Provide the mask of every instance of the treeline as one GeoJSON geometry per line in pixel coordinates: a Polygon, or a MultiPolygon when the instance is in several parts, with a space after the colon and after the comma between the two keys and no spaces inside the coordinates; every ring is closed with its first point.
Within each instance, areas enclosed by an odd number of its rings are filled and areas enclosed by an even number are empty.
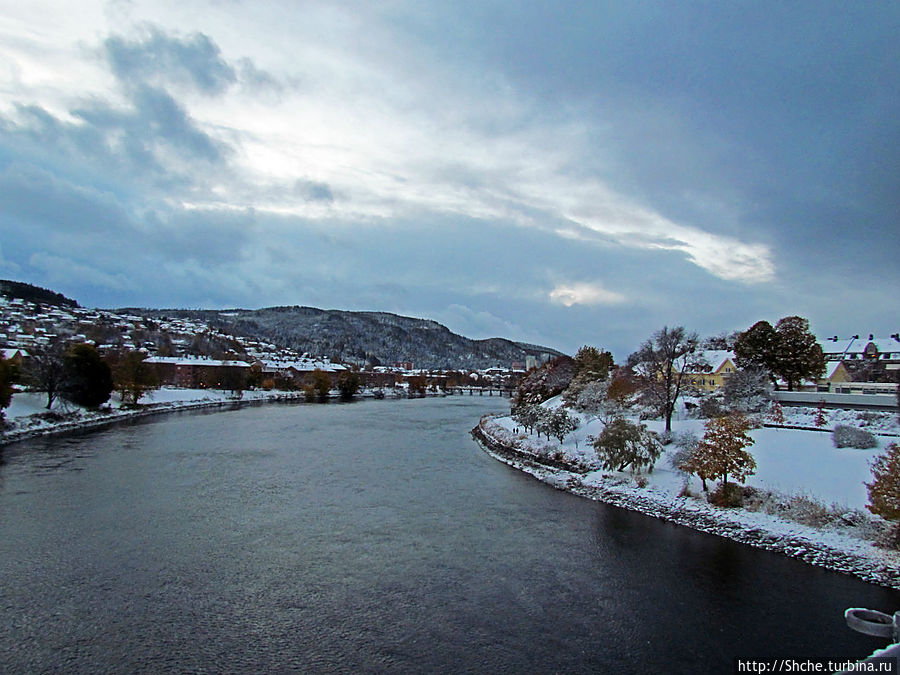
{"type": "Polygon", "coordinates": [[[8,280],[0,280],[0,294],[8,297],[38,304],[44,304],[68,307],[80,307],[77,302],[59,293],[47,289],[23,282],[8,280]]]}
{"type": "Polygon", "coordinates": [[[10,405],[15,385],[23,384],[46,394],[46,410],[51,410],[55,401],[61,399],[86,408],[96,408],[107,403],[113,391],[118,391],[124,405],[135,405],[144,394],[159,387],[159,380],[155,368],[146,362],[147,354],[139,351],[122,350],[102,356],[93,345],[84,343],[66,345],[60,341],[44,347],[32,349],[28,359],[21,362],[10,359],[0,359],[0,422],[6,408],[10,405]]]}

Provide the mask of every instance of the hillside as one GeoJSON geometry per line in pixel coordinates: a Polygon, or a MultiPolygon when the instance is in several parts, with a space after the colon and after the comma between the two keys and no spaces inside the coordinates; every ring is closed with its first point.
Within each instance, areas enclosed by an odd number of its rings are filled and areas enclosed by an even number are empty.
{"type": "Polygon", "coordinates": [[[23,282],[8,280],[0,280],[0,295],[25,301],[40,304],[52,305],[64,307],[79,307],[77,302],[59,293],[23,282]]]}
{"type": "Polygon", "coordinates": [[[528,355],[539,357],[543,354],[560,355],[558,351],[545,347],[496,338],[473,340],[454,333],[437,322],[381,312],[356,312],[291,306],[266,308],[255,310],[238,309],[226,310],[192,310],[127,308],[118,311],[157,318],[169,317],[199,320],[222,332],[268,341],[300,352],[328,356],[335,360],[377,365],[408,361],[418,368],[477,369],[500,365],[508,367],[513,362],[524,363],[528,355]]]}

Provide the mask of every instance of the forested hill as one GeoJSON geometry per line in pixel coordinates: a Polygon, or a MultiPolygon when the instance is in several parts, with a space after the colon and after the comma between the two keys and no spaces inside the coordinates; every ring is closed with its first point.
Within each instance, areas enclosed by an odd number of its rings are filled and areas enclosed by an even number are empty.
{"type": "Polygon", "coordinates": [[[0,280],[0,295],[38,304],[43,304],[68,307],[79,307],[77,302],[59,293],[23,282],[8,280],[0,280]]]}
{"type": "Polygon", "coordinates": [[[302,352],[329,357],[339,361],[391,365],[398,362],[412,362],[416,368],[475,369],[500,365],[508,368],[512,362],[524,363],[527,355],[539,356],[543,354],[560,355],[558,351],[545,347],[498,338],[475,340],[456,334],[435,321],[401,316],[382,312],[356,312],[291,306],[248,310],[154,310],[127,308],[118,311],[140,314],[157,318],[165,316],[201,320],[224,332],[264,340],[302,352]]]}

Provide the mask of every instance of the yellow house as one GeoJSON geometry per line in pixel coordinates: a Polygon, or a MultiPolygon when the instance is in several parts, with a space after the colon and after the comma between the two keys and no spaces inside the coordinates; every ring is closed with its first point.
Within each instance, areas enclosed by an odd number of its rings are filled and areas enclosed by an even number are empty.
{"type": "Polygon", "coordinates": [[[828,361],[826,364],[826,370],[824,376],[817,381],[817,391],[824,392],[832,391],[833,385],[852,381],[852,377],[842,361],[828,361]]]}
{"type": "Polygon", "coordinates": [[[699,368],[694,371],[685,371],[686,381],[692,386],[703,391],[714,391],[721,387],[729,376],[736,371],[733,352],[724,350],[709,350],[701,353],[707,365],[699,368]]]}

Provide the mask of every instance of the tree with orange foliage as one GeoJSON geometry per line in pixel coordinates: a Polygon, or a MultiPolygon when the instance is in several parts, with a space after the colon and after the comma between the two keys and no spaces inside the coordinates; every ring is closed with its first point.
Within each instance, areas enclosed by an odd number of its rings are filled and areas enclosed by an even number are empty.
{"type": "Polygon", "coordinates": [[[756,464],[754,458],[745,448],[753,445],[755,441],[747,435],[750,425],[746,417],[740,413],[735,413],[707,421],[705,435],[695,451],[681,469],[690,473],[695,473],[703,479],[721,477],[723,485],[727,485],[729,476],[742,483],[750,475],[755,474],[756,464]]]}

